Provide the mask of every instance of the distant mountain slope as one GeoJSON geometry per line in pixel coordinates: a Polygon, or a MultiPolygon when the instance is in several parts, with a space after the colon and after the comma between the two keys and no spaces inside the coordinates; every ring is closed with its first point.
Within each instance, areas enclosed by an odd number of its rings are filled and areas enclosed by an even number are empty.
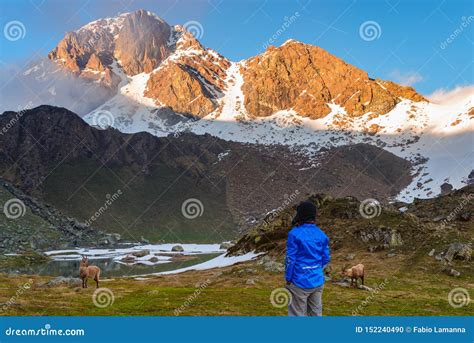
{"type": "Polygon", "coordinates": [[[93,226],[122,234],[125,238],[176,241],[220,241],[234,237],[268,212],[285,204],[298,201],[310,193],[324,191],[338,196],[355,195],[361,198],[374,197],[382,199],[395,195],[410,182],[410,163],[379,148],[364,144],[322,150],[312,158],[283,146],[269,146],[226,141],[207,135],[182,134],[178,137],[159,138],[146,133],[124,134],[114,129],[102,130],[93,128],[73,113],[63,108],[43,106],[24,112],[7,112],[0,116],[0,127],[9,128],[0,137],[0,175],[25,191],[44,199],[65,213],[84,221],[90,220],[111,197],[114,202],[93,221],[93,226]],[[182,206],[185,200],[196,198],[202,203],[202,215],[190,220],[183,215],[182,206]]]}

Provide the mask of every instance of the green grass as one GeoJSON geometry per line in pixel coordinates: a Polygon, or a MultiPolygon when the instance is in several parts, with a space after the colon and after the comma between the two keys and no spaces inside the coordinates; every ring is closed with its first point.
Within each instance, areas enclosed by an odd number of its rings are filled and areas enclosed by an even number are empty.
{"type": "MultiPolygon", "coordinates": [[[[61,287],[47,288],[38,287],[46,278],[34,277],[34,286],[24,292],[4,314],[9,315],[142,315],[173,316],[178,308],[179,315],[194,316],[198,315],[281,316],[286,315],[286,308],[275,308],[270,301],[271,291],[283,285],[282,275],[269,274],[254,264],[245,264],[223,269],[218,274],[216,270],[186,273],[153,278],[143,281],[121,278],[105,281],[100,285],[109,289],[114,293],[114,301],[112,305],[102,308],[95,306],[92,300],[95,287],[86,289],[61,287]],[[202,287],[199,293],[196,285],[211,279],[208,287],[202,287]],[[251,286],[245,284],[248,278],[256,279],[256,284],[251,286]],[[254,268],[252,273],[245,272],[250,268],[254,268]]],[[[366,280],[366,284],[374,288],[386,279],[385,287],[376,294],[363,290],[346,288],[327,282],[323,293],[324,315],[335,316],[350,316],[360,307],[357,315],[436,316],[466,316],[474,314],[472,305],[456,308],[450,306],[447,299],[449,291],[457,286],[472,290],[472,284],[470,275],[454,278],[441,274],[419,273],[393,273],[388,270],[376,272],[366,280]]],[[[25,276],[11,277],[0,275],[0,302],[6,302],[29,277],[25,276]]]]}

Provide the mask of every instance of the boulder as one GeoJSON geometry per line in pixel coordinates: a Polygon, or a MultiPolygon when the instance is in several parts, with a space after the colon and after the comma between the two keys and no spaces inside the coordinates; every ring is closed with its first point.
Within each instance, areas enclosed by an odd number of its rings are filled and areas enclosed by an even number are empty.
{"type": "Polygon", "coordinates": [[[281,273],[285,271],[285,268],[283,264],[274,260],[271,256],[267,255],[266,255],[259,259],[257,263],[260,265],[262,265],[265,270],[272,273],[281,273]]]}
{"type": "Polygon", "coordinates": [[[445,259],[449,262],[450,262],[454,259],[458,259],[468,261],[470,261],[472,254],[472,248],[470,243],[466,244],[458,242],[450,244],[444,256],[445,259]]]}
{"type": "Polygon", "coordinates": [[[131,263],[136,261],[136,257],[131,255],[127,255],[121,259],[121,261],[127,263],[131,263]]]}
{"type": "Polygon", "coordinates": [[[453,190],[453,186],[451,184],[444,182],[441,186],[441,195],[444,195],[448,194],[453,190]]]}
{"type": "Polygon", "coordinates": [[[462,274],[460,272],[452,268],[448,267],[446,268],[445,269],[444,267],[443,272],[446,274],[450,276],[457,277],[458,277],[462,274]]]}
{"type": "Polygon", "coordinates": [[[142,243],[149,244],[150,242],[150,241],[142,236],[141,235],[140,242],[142,243]]]}
{"type": "Polygon", "coordinates": [[[176,252],[183,252],[184,250],[184,248],[180,245],[176,245],[172,247],[171,251],[176,252]]]}
{"type": "Polygon", "coordinates": [[[397,230],[392,230],[391,232],[389,244],[392,247],[398,246],[402,246],[403,244],[403,240],[402,240],[400,232],[396,231],[397,230]]]}
{"type": "Polygon", "coordinates": [[[356,255],[357,254],[351,253],[348,254],[343,258],[348,261],[353,260],[354,260],[354,259],[356,255]]]}
{"type": "Polygon", "coordinates": [[[45,283],[40,286],[41,288],[60,287],[73,287],[73,288],[82,286],[82,280],[79,278],[67,277],[59,276],[45,283]]]}
{"type": "Polygon", "coordinates": [[[281,273],[285,271],[285,268],[283,264],[275,261],[271,261],[264,263],[263,266],[266,271],[273,273],[281,273]]]}
{"type": "Polygon", "coordinates": [[[233,246],[233,243],[231,242],[224,242],[222,243],[221,243],[219,248],[222,249],[226,249],[226,250],[233,246]]]}
{"type": "Polygon", "coordinates": [[[131,256],[132,255],[136,257],[143,257],[150,254],[150,251],[147,249],[142,250],[133,252],[131,252],[131,256]]]}

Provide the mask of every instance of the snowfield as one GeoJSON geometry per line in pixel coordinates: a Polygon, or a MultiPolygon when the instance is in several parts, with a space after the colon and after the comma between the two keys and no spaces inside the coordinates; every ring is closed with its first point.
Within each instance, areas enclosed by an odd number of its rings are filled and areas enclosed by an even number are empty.
{"type": "Polygon", "coordinates": [[[238,263],[242,262],[249,261],[261,255],[261,253],[257,254],[253,252],[248,253],[243,255],[237,256],[225,256],[225,254],[220,255],[215,258],[197,265],[192,266],[175,270],[163,272],[152,274],[153,275],[163,275],[181,273],[186,271],[195,270],[203,270],[224,267],[232,265],[238,263]]]}
{"type": "Polygon", "coordinates": [[[88,257],[91,260],[97,260],[113,258],[114,262],[130,265],[136,264],[153,265],[171,262],[172,255],[194,255],[203,254],[222,253],[227,250],[220,248],[220,244],[175,244],[170,243],[166,244],[158,244],[136,245],[127,248],[107,249],[97,249],[79,248],[64,250],[56,250],[44,252],[54,261],[77,261],[81,260],[83,255],[88,257]],[[146,250],[149,253],[140,257],[134,257],[131,253],[142,252],[146,250]],[[177,245],[183,248],[183,252],[172,251],[172,248],[177,245]]]}

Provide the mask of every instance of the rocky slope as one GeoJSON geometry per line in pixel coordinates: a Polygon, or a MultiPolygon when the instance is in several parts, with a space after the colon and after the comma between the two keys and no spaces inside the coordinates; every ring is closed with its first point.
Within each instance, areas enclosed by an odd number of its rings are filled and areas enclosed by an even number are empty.
{"type": "Polygon", "coordinates": [[[158,138],[146,133],[128,135],[113,129],[101,130],[92,127],[68,110],[49,106],[42,106],[35,109],[19,113],[7,112],[0,116],[0,127],[9,127],[0,137],[0,175],[27,193],[45,200],[63,212],[82,221],[91,220],[108,199],[113,198],[114,202],[93,221],[94,226],[119,233],[128,238],[139,240],[142,235],[151,239],[180,240],[222,241],[235,236],[264,214],[285,204],[296,202],[316,191],[324,191],[338,196],[353,194],[363,199],[369,197],[386,198],[395,195],[410,182],[410,163],[376,147],[364,144],[322,150],[311,158],[283,146],[271,146],[224,141],[208,135],[183,134],[177,137],[158,138]],[[201,215],[191,220],[183,216],[182,205],[189,198],[197,198],[201,204],[201,215]]]}
{"type": "Polygon", "coordinates": [[[292,109],[301,116],[313,119],[323,118],[331,112],[329,104],[333,103],[342,107],[349,116],[360,116],[368,112],[380,115],[386,114],[394,108],[402,97],[417,102],[427,100],[410,88],[404,87],[380,80],[371,80],[366,72],[343,61],[319,47],[305,44],[292,40],[287,42],[279,48],[271,47],[263,54],[247,60],[243,68],[244,83],[242,89],[245,100],[245,108],[248,113],[257,116],[268,116],[278,111],[292,109]]]}
{"type": "Polygon", "coordinates": [[[104,232],[80,222],[74,218],[67,217],[51,205],[47,204],[36,198],[28,195],[5,180],[0,179],[0,202],[4,210],[0,218],[0,253],[19,253],[29,251],[43,251],[49,249],[61,249],[80,246],[92,246],[105,247],[111,244],[115,244],[120,239],[120,235],[114,234],[105,234],[104,232]]]}
{"type": "MultiPolygon", "coordinates": [[[[352,197],[336,198],[321,194],[311,196],[307,199],[317,205],[318,211],[316,223],[329,235],[332,252],[341,251],[353,252],[364,250],[373,253],[382,252],[393,254],[414,255],[417,251],[428,252],[434,257],[436,251],[438,261],[452,262],[460,251],[448,253],[457,244],[470,254],[459,253],[459,260],[470,261],[474,228],[473,216],[474,212],[474,186],[470,185],[463,188],[432,199],[418,199],[411,204],[397,203],[386,205],[373,202],[361,202],[352,197]]],[[[291,228],[291,221],[295,214],[296,205],[291,205],[269,214],[252,228],[229,250],[230,255],[242,254],[251,251],[268,252],[272,255],[281,255],[285,253],[288,232],[291,228]]]]}
{"type": "MultiPolygon", "coordinates": [[[[145,91],[142,95],[154,100],[157,105],[168,107],[179,113],[202,118],[218,109],[218,95],[228,88],[227,71],[231,64],[228,60],[209,49],[204,48],[192,35],[179,26],[170,26],[162,19],[143,9],[135,12],[93,22],[74,32],[69,32],[48,57],[81,77],[95,79],[114,87],[118,85],[119,76],[111,67],[115,62],[128,78],[143,73],[149,75],[145,91]]],[[[294,41],[289,41],[279,48],[271,47],[263,54],[244,61],[240,67],[244,82],[242,88],[245,111],[253,116],[268,116],[278,111],[294,109],[299,115],[315,119],[324,117],[331,112],[329,103],[341,105],[351,117],[371,112],[381,115],[391,111],[402,97],[417,102],[426,100],[413,89],[382,81],[369,79],[367,73],[339,59],[321,48],[294,41]]]]}

